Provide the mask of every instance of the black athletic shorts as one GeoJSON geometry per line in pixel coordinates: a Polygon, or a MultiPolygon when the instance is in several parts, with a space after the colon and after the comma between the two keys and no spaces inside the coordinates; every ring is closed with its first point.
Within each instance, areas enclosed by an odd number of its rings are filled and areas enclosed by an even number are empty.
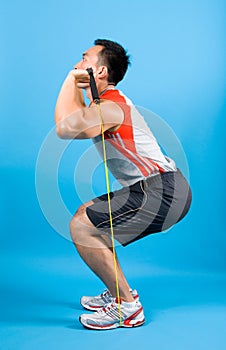
{"type": "MultiPolygon", "coordinates": [[[[182,219],[186,214],[190,207],[192,197],[190,187],[188,183],[178,168],[177,172],[167,172],[139,181],[132,185],[110,193],[112,220],[114,231],[114,235],[115,239],[125,246],[150,234],[164,231],[182,219]]],[[[96,228],[102,232],[111,233],[110,227],[108,197],[107,194],[105,194],[93,199],[94,204],[86,208],[86,212],[90,220],[96,228]]]]}

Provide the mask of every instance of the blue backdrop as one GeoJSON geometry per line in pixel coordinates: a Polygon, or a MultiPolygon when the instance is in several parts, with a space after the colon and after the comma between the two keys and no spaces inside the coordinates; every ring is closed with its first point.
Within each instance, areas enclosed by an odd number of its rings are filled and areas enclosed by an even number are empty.
{"type": "MultiPolygon", "coordinates": [[[[79,2],[69,0],[9,1],[3,0],[0,5],[0,61],[1,82],[0,86],[1,106],[0,129],[0,194],[1,222],[0,245],[2,277],[2,300],[5,307],[1,319],[3,326],[14,321],[17,327],[4,332],[5,349],[25,349],[43,333],[35,333],[25,340],[19,340],[17,331],[21,322],[29,324],[35,313],[41,330],[43,325],[54,324],[54,317],[60,313],[52,311],[52,318],[42,318],[36,309],[24,314],[23,302],[30,300],[30,311],[34,306],[34,300],[42,300],[45,305],[52,300],[52,295],[60,288],[61,297],[64,290],[58,279],[49,289],[49,298],[41,298],[46,292],[45,288],[38,291],[39,298],[35,299],[36,286],[45,286],[49,278],[67,276],[66,289],[72,284],[78,293],[64,298],[75,300],[85,290],[76,285],[75,279],[89,281],[89,286],[95,286],[96,281],[78,258],[71,243],[60,236],[49,224],[42,213],[37,197],[35,183],[36,161],[44,140],[54,125],[53,118],[56,99],[61,85],[67,73],[80,58],[82,53],[91,46],[96,38],[108,38],[119,42],[130,51],[132,64],[124,81],[119,86],[135,103],[157,113],[172,129],[180,141],[188,161],[193,198],[192,208],[184,220],[167,233],[150,237],[125,249],[118,247],[118,252],[131,279],[139,282],[139,276],[145,276],[148,285],[148,276],[162,275],[164,271],[185,271],[196,275],[200,273],[210,276],[225,276],[226,260],[225,213],[225,154],[225,61],[226,57],[225,36],[225,17],[226,5],[224,0],[157,1],[114,1],[110,3],[102,0],[79,2]],[[20,302],[12,305],[15,294],[20,302]],[[21,304],[16,313],[11,310],[21,304]],[[13,331],[17,340],[10,338],[13,331]],[[20,347],[16,347],[15,341],[20,341],[20,347]]],[[[73,177],[74,167],[89,143],[76,141],[68,151],[67,160],[59,168],[59,185],[63,199],[72,213],[80,203],[74,188],[73,177]]],[[[172,342],[170,334],[165,343],[172,344],[172,349],[182,349],[180,340],[172,342]]],[[[51,183],[47,160],[43,176],[51,183]]],[[[40,350],[50,340],[43,338],[43,343],[35,346],[40,350]]],[[[54,153],[53,147],[49,152],[49,163],[54,153]]],[[[74,344],[72,332],[67,338],[74,344]]],[[[153,339],[153,344],[159,344],[159,338],[153,339]]],[[[201,292],[198,299],[204,300],[201,292]]],[[[158,308],[157,300],[154,308],[158,308]]]]}

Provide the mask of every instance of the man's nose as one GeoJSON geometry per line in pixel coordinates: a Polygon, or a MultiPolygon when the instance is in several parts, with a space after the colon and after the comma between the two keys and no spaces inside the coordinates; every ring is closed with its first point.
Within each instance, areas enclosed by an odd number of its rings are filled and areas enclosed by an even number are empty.
{"type": "Polygon", "coordinates": [[[81,69],[81,61],[80,61],[74,65],[74,69],[81,69]]]}

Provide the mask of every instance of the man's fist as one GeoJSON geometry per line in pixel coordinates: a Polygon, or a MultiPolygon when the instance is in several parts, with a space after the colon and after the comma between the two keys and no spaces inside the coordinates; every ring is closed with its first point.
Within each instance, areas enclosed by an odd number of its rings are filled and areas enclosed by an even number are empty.
{"type": "Polygon", "coordinates": [[[87,87],[87,84],[91,83],[90,82],[90,78],[88,72],[86,70],[78,69],[73,69],[69,74],[73,76],[78,87],[84,87],[83,85],[84,83],[87,87]]]}

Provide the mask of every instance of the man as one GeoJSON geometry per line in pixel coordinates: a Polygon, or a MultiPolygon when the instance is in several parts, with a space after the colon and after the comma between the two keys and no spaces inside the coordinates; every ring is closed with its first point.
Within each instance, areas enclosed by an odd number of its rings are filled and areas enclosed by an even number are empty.
{"type": "Polygon", "coordinates": [[[123,273],[112,247],[110,226],[112,221],[114,238],[124,246],[150,234],[165,230],[183,218],[189,209],[191,201],[191,194],[189,186],[181,173],[176,167],[174,161],[163,155],[152,133],[149,129],[143,118],[128,98],[114,87],[123,79],[129,64],[129,57],[123,47],[117,43],[102,39],[97,39],[92,47],[83,53],[82,60],[76,64],[63,83],[56,105],[55,113],[56,131],[60,138],[81,139],[92,138],[99,152],[103,157],[103,146],[100,140],[104,132],[104,142],[106,149],[107,165],[118,181],[122,184],[123,188],[110,194],[111,219],[107,194],[86,203],[79,208],[72,220],[70,226],[71,236],[79,254],[89,267],[103,282],[107,288],[105,292],[95,297],[81,297],[81,303],[85,308],[97,312],[80,315],[80,322],[86,327],[92,329],[109,329],[119,327],[132,327],[142,325],[145,321],[143,309],[137,291],[131,289],[123,273]],[[92,68],[100,100],[100,109],[93,103],[90,85],[90,78],[87,68],[92,68]],[[83,96],[83,88],[90,101],[90,106],[86,107],[83,96]]]}

